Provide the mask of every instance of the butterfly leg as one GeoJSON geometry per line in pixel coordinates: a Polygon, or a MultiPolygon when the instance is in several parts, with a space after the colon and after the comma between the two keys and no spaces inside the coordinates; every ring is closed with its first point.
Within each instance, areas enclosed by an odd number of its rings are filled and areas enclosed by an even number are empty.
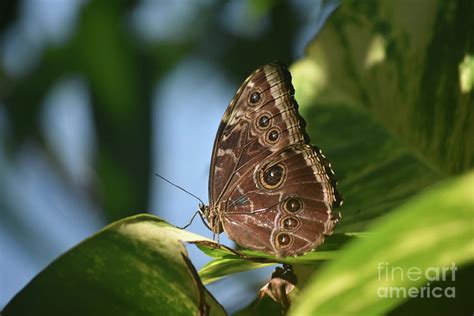
{"type": "MultiPolygon", "coordinates": [[[[220,238],[220,232],[218,231],[213,231],[213,240],[216,240],[217,243],[220,247],[220,241],[219,236],[220,238]]],[[[217,217],[214,217],[214,227],[219,227],[219,216],[215,216],[217,217]]]]}
{"type": "Polygon", "coordinates": [[[200,210],[199,210],[195,212],[191,219],[188,223],[188,224],[185,225],[181,227],[178,226],[179,229],[185,229],[191,225],[193,221],[196,216],[196,215],[200,213],[200,210]]]}

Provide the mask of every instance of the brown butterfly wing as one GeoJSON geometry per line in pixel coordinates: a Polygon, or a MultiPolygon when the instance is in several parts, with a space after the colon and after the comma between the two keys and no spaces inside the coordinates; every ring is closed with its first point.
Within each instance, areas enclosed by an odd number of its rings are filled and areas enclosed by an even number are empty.
{"type": "Polygon", "coordinates": [[[306,144],[295,144],[287,147],[275,154],[268,157],[256,165],[254,169],[242,177],[228,197],[225,211],[222,215],[222,225],[228,236],[238,244],[251,249],[267,252],[279,256],[286,256],[299,255],[314,249],[324,241],[324,235],[330,235],[340,216],[332,213],[332,207],[339,204],[338,194],[328,173],[329,166],[325,166],[325,157],[311,146],[306,144]]]}
{"type": "Polygon", "coordinates": [[[211,205],[217,204],[228,187],[231,187],[242,174],[260,160],[287,145],[300,142],[305,142],[307,136],[304,131],[304,122],[297,112],[297,106],[293,98],[294,89],[291,84],[291,77],[287,69],[282,65],[274,63],[262,66],[249,76],[241,86],[225,112],[218,130],[214,145],[211,163],[209,182],[209,199],[211,205]]]}
{"type": "Polygon", "coordinates": [[[330,166],[324,156],[307,144],[308,138],[304,129],[305,123],[298,113],[290,74],[284,65],[270,64],[261,67],[247,78],[232,101],[224,116],[218,132],[214,146],[209,185],[210,199],[210,227],[218,233],[221,225],[231,239],[243,247],[272,253],[280,256],[297,255],[316,248],[324,239],[323,235],[331,233],[337,220],[331,213],[333,204],[339,204],[339,196],[336,190],[330,166]],[[219,225],[214,222],[216,218],[219,225]]]}

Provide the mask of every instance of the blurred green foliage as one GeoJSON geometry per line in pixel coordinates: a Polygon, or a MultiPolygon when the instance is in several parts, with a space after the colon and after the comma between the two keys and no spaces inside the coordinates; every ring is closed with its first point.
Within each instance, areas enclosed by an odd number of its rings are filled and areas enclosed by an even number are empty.
{"type": "MultiPolygon", "coordinates": [[[[150,143],[152,95],[154,84],[186,56],[196,55],[209,60],[227,70],[228,76],[238,81],[258,65],[271,60],[292,61],[292,42],[301,23],[294,14],[287,14],[293,10],[290,3],[275,1],[248,3],[249,14],[255,15],[256,19],[265,17],[271,20],[272,26],[263,33],[252,37],[239,37],[220,26],[225,3],[217,1],[208,3],[199,14],[197,27],[192,22],[186,36],[173,41],[144,41],[130,26],[130,15],[140,3],[132,1],[112,1],[97,0],[87,2],[81,7],[78,20],[72,35],[66,42],[46,47],[39,60],[24,76],[18,77],[11,76],[2,69],[2,97],[13,131],[12,138],[8,140],[12,154],[26,141],[34,141],[42,145],[57,169],[63,169],[60,161],[49,148],[39,126],[41,103],[52,86],[67,75],[79,75],[84,78],[91,93],[98,150],[93,168],[97,174],[98,183],[90,183],[90,188],[109,221],[148,210],[150,176],[154,175],[150,168],[150,143]]],[[[0,33],[5,32],[15,19],[22,1],[9,3],[3,13],[5,17],[0,33]]],[[[176,21],[170,28],[177,27],[181,21],[176,21]]]]}

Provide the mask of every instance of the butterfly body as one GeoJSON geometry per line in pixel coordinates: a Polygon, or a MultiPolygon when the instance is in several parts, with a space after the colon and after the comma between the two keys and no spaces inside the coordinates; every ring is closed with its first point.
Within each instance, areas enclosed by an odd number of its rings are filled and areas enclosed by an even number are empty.
{"type": "Polygon", "coordinates": [[[305,132],[305,123],[299,114],[289,71],[286,67],[277,63],[272,63],[261,67],[249,76],[239,89],[225,112],[217,133],[212,156],[209,183],[209,206],[202,206],[201,213],[209,227],[217,235],[223,231],[239,245],[250,249],[269,253],[278,256],[289,256],[300,255],[314,249],[324,241],[324,236],[331,234],[340,217],[339,213],[333,213],[331,209],[340,205],[342,200],[336,189],[335,179],[329,162],[318,148],[309,145],[309,138],[305,132]]]}

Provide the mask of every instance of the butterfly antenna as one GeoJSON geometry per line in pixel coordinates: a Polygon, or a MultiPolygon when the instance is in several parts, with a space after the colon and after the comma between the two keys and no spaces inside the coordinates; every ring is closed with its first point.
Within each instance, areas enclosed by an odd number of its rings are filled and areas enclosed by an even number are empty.
{"type": "Polygon", "coordinates": [[[205,205],[205,203],[197,196],[183,188],[175,184],[169,180],[160,175],[156,173],[155,172],[155,176],[159,177],[160,178],[173,186],[194,197],[195,198],[202,204],[200,205],[205,205]]]}

